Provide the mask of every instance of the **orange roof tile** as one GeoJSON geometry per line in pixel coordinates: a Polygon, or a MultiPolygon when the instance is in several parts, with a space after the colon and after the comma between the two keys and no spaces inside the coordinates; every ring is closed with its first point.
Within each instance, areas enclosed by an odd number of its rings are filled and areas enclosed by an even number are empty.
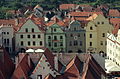
{"type": "Polygon", "coordinates": [[[94,14],[101,15],[99,14],[103,15],[103,12],[70,12],[69,11],[68,16],[70,15],[71,16],[77,17],[75,16],[80,17],[88,17],[94,14]]]}
{"type": "Polygon", "coordinates": [[[116,9],[110,9],[109,12],[109,16],[120,17],[120,12],[116,9]]]}
{"type": "Polygon", "coordinates": [[[61,4],[59,7],[60,10],[65,10],[69,9],[74,8],[78,5],[74,4],[61,4]]]}

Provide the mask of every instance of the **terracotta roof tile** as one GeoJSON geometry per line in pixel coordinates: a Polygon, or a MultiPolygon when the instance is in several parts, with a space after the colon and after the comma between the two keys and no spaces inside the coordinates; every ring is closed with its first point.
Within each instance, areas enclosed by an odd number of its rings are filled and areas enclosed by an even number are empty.
{"type": "Polygon", "coordinates": [[[73,8],[74,8],[78,5],[74,4],[61,4],[59,7],[60,10],[67,10],[73,8]]]}
{"type": "Polygon", "coordinates": [[[69,16],[80,17],[88,17],[94,14],[101,15],[99,14],[103,15],[103,12],[70,12],[69,11],[68,16],[71,15],[69,16]]]}
{"type": "Polygon", "coordinates": [[[120,17],[120,12],[116,9],[110,9],[109,12],[109,16],[120,17]]]}

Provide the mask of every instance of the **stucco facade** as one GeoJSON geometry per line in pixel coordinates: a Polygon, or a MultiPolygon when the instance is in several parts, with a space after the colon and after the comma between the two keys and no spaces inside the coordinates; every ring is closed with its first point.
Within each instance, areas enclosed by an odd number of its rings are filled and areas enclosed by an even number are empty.
{"type": "Polygon", "coordinates": [[[120,65],[120,31],[119,29],[117,36],[113,35],[112,33],[108,33],[107,36],[107,58],[111,60],[117,64],[120,65]]]}
{"type": "Polygon", "coordinates": [[[89,52],[93,52],[97,53],[102,52],[106,53],[106,44],[107,46],[106,37],[108,32],[111,33],[113,29],[113,27],[114,26],[110,25],[108,18],[107,20],[103,15],[98,15],[97,17],[89,22],[88,23],[85,28],[86,30],[86,51],[89,52]]]}
{"type": "Polygon", "coordinates": [[[4,48],[5,46],[5,48],[11,55],[13,52],[13,32],[14,34],[13,26],[11,25],[1,25],[0,28],[0,46],[1,44],[4,48]]]}
{"type": "Polygon", "coordinates": [[[32,20],[28,19],[22,26],[15,34],[15,45],[16,49],[22,49],[25,48],[23,49],[29,48],[44,47],[44,31],[40,29],[40,26],[36,25],[32,20]]]}
{"type": "Polygon", "coordinates": [[[66,52],[66,40],[65,33],[61,28],[59,25],[55,24],[51,25],[53,26],[47,27],[47,28],[45,36],[45,40],[46,44],[45,42],[46,47],[53,51],[54,52],[66,52]]]}
{"type": "Polygon", "coordinates": [[[86,42],[85,36],[85,32],[84,28],[80,27],[82,26],[80,23],[80,22],[74,20],[74,21],[71,22],[67,31],[66,32],[66,38],[67,42],[66,40],[67,44],[67,52],[76,52],[81,53],[87,51],[85,50],[86,46],[85,42],[86,42]]]}

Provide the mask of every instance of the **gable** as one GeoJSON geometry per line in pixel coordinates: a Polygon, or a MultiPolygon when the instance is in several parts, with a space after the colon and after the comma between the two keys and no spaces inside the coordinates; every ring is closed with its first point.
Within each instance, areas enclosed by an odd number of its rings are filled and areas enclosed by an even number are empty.
{"type": "Polygon", "coordinates": [[[32,27],[33,28],[35,32],[41,32],[41,30],[39,28],[32,20],[28,19],[22,26],[18,32],[25,32],[26,27],[28,30],[28,32],[31,32],[32,27]]]}
{"type": "Polygon", "coordinates": [[[54,24],[52,25],[47,29],[46,33],[64,33],[64,32],[58,24],[54,24]],[[56,31],[55,32],[55,30],[56,30],[56,31]]]}

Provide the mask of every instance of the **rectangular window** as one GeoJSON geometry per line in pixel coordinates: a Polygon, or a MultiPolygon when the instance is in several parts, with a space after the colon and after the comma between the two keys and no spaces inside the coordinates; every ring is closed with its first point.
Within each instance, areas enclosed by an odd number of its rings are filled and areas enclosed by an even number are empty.
{"type": "Polygon", "coordinates": [[[90,46],[92,46],[92,42],[90,42],[90,46]]]}
{"type": "Polygon", "coordinates": [[[28,46],[32,45],[31,44],[29,40],[28,42],[28,46]]]}
{"type": "Polygon", "coordinates": [[[42,41],[40,41],[40,45],[42,45],[42,41]]]}
{"type": "Polygon", "coordinates": [[[31,31],[34,32],[34,28],[33,27],[31,31]]]}
{"type": "Polygon", "coordinates": [[[23,38],[23,35],[20,35],[20,38],[23,38]]]}
{"type": "Polygon", "coordinates": [[[51,36],[48,36],[48,39],[51,39],[51,36]]]}
{"type": "Polygon", "coordinates": [[[9,32],[6,33],[9,34],[9,32]]]}
{"type": "Polygon", "coordinates": [[[63,43],[61,41],[60,46],[63,46],[63,43]]]}
{"type": "Polygon", "coordinates": [[[54,40],[57,40],[57,36],[54,36],[54,40]]]}
{"type": "Polygon", "coordinates": [[[33,35],[33,38],[35,38],[35,35],[33,35]]]}
{"type": "Polygon", "coordinates": [[[35,42],[34,40],[33,43],[34,47],[36,43],[35,42]]]}
{"type": "Polygon", "coordinates": [[[26,27],[25,32],[28,32],[28,29],[26,27]]]}
{"type": "Polygon", "coordinates": [[[38,38],[41,38],[41,35],[38,35],[38,38]]]}
{"type": "Polygon", "coordinates": [[[105,37],[105,33],[102,33],[102,37],[105,37]]]}
{"type": "Polygon", "coordinates": [[[54,43],[54,47],[57,47],[57,43],[54,43]]]}
{"type": "Polygon", "coordinates": [[[100,45],[103,45],[103,41],[102,42],[101,40],[100,45]]]}
{"type": "Polygon", "coordinates": [[[9,45],[9,39],[7,39],[7,45],[9,45]]]}
{"type": "Polygon", "coordinates": [[[6,39],[4,39],[4,43],[6,46],[6,39]]]}
{"type": "Polygon", "coordinates": [[[74,41],[74,46],[77,46],[78,44],[78,42],[76,41],[74,41]]]}
{"type": "Polygon", "coordinates": [[[28,38],[30,38],[30,35],[27,35],[28,38]]]}
{"type": "Polygon", "coordinates": [[[69,44],[69,46],[72,46],[72,41],[70,41],[69,44]]]}
{"type": "Polygon", "coordinates": [[[21,42],[21,46],[25,45],[24,44],[22,40],[21,42]]]}
{"type": "Polygon", "coordinates": [[[56,32],[56,29],[54,29],[54,32],[56,32]]]}
{"type": "Polygon", "coordinates": [[[63,36],[60,36],[60,39],[63,39],[63,36]]]}
{"type": "Polygon", "coordinates": [[[51,42],[48,42],[48,46],[51,47],[51,42]]]}
{"type": "Polygon", "coordinates": [[[92,34],[90,34],[90,38],[92,38],[92,34]]]}
{"type": "Polygon", "coordinates": [[[42,75],[37,75],[37,79],[42,79],[42,75]]]}
{"type": "Polygon", "coordinates": [[[80,41],[80,46],[82,46],[82,41],[80,41]]]}

